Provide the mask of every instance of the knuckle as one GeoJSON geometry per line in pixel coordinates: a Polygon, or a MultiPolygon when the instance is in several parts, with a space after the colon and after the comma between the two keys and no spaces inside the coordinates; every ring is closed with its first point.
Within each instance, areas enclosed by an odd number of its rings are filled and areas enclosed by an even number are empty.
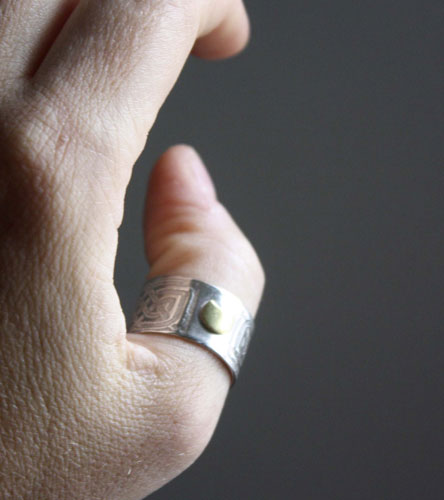
{"type": "Polygon", "coordinates": [[[66,148],[69,136],[67,129],[69,117],[65,116],[62,122],[61,117],[62,113],[57,112],[57,109],[41,98],[34,98],[22,102],[19,108],[9,109],[9,118],[6,122],[7,130],[3,126],[2,135],[2,157],[11,172],[18,171],[21,175],[31,178],[35,177],[44,178],[49,181],[54,174],[63,157],[63,152],[66,148]]]}
{"type": "Polygon", "coordinates": [[[54,159],[59,153],[61,146],[53,142],[56,135],[52,117],[44,111],[38,112],[35,107],[23,106],[21,110],[15,114],[14,118],[6,121],[9,125],[7,132],[3,128],[0,132],[1,139],[0,154],[1,159],[0,182],[0,205],[6,209],[2,211],[0,225],[3,233],[17,228],[19,234],[23,234],[23,226],[30,230],[29,236],[33,235],[45,226],[59,210],[55,204],[62,182],[63,178],[54,159]]]}
{"type": "Polygon", "coordinates": [[[152,268],[152,272],[157,275],[164,274],[169,272],[198,274],[205,278],[220,281],[221,286],[231,290],[235,293],[242,295],[243,300],[248,302],[250,312],[256,309],[265,284],[265,273],[257,252],[244,234],[233,221],[223,206],[217,203],[213,209],[207,212],[194,208],[178,209],[170,210],[162,220],[160,224],[152,225],[147,242],[148,255],[152,268]]]}
{"type": "Polygon", "coordinates": [[[14,153],[16,160],[23,160],[28,164],[32,164],[34,168],[50,173],[63,172],[63,178],[66,171],[65,166],[77,161],[80,153],[84,158],[84,162],[88,163],[88,159],[100,157],[110,163],[112,159],[120,160],[119,153],[124,149],[113,124],[113,117],[102,116],[88,108],[84,109],[80,102],[78,106],[74,106],[70,96],[55,85],[47,88],[38,86],[26,89],[19,105],[13,105],[8,112],[9,118],[1,132],[7,148],[14,153]]]}
{"type": "Polygon", "coordinates": [[[119,0],[122,4],[122,8],[126,15],[136,16],[140,24],[141,15],[145,18],[147,25],[157,22],[171,21],[180,22],[182,29],[196,24],[198,20],[198,14],[203,0],[133,0],[131,3],[126,0],[119,0]]]}
{"type": "Polygon", "coordinates": [[[266,276],[264,268],[260,259],[255,249],[249,240],[244,236],[245,253],[243,259],[247,268],[257,281],[258,285],[261,290],[264,288],[266,280],[266,276]]]}
{"type": "MultiPolygon", "coordinates": [[[[118,167],[124,163],[122,140],[113,140],[116,134],[112,130],[112,124],[105,124],[98,116],[83,116],[79,109],[75,109],[67,99],[42,89],[29,90],[22,98],[20,104],[14,103],[2,109],[4,117],[0,124],[0,156],[1,160],[0,181],[0,203],[9,207],[15,206],[27,214],[22,219],[32,215],[42,220],[51,216],[62,215],[70,202],[73,207],[75,203],[72,197],[91,188],[91,178],[88,171],[94,170],[107,175],[106,179],[115,175],[117,179],[128,176],[128,172],[118,167]],[[73,187],[78,187],[77,192],[73,187]]],[[[101,195],[101,186],[96,183],[97,195],[101,195]]],[[[16,209],[9,217],[14,218],[18,215],[16,209]]]]}

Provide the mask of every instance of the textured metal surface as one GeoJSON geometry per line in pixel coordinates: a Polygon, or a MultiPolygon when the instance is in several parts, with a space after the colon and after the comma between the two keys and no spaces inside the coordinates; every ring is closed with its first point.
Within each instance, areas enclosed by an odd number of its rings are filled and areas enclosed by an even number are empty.
{"type": "Polygon", "coordinates": [[[145,284],[130,329],[130,333],[160,333],[173,335],[186,338],[199,344],[216,354],[226,365],[230,371],[233,383],[237,377],[248,347],[253,331],[254,323],[252,318],[238,298],[229,292],[197,280],[173,276],[166,276],[148,280],[145,284]],[[214,313],[217,308],[219,312],[218,318],[214,313]],[[232,328],[226,329],[228,322],[232,328]]]}

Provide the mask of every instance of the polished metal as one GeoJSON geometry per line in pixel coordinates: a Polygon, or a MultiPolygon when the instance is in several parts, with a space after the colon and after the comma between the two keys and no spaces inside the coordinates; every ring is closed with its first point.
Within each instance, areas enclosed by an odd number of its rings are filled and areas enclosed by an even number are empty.
{"type": "Polygon", "coordinates": [[[224,289],[210,285],[198,280],[174,276],[162,276],[147,281],[144,286],[130,331],[132,333],[159,333],[177,336],[197,343],[215,354],[225,363],[231,374],[233,384],[236,379],[245,356],[253,332],[254,320],[237,297],[224,289]]]}
{"type": "Polygon", "coordinates": [[[224,334],[230,332],[233,326],[234,320],[234,315],[232,311],[227,309],[222,311],[222,309],[215,300],[211,300],[205,304],[200,311],[199,318],[205,328],[210,332],[216,334],[224,334]]]}

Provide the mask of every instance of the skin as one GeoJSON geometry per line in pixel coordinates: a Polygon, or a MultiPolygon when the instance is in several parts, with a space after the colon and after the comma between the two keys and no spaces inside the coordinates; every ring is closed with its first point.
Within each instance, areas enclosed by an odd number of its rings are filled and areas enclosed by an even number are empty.
{"type": "MultiPolygon", "coordinates": [[[[248,38],[248,20],[241,0],[0,0],[0,497],[6,499],[141,499],[182,472],[200,455],[212,435],[229,388],[228,370],[211,353],[183,340],[157,335],[127,335],[125,321],[113,282],[118,228],[122,220],[124,196],[133,165],[145,144],[150,127],[190,52],[205,58],[229,57],[243,48],[248,38]]],[[[148,187],[144,226],[146,251],[151,276],[171,274],[193,277],[223,287],[238,295],[253,315],[257,310],[265,278],[255,251],[218,200],[212,182],[196,151],[182,144],[167,150],[154,167],[148,187]]]]}

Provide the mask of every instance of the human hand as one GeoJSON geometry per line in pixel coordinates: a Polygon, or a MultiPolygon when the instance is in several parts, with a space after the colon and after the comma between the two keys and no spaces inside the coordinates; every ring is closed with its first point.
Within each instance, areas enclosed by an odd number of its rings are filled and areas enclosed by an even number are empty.
{"type": "MultiPolygon", "coordinates": [[[[200,347],[175,338],[157,335],[127,335],[125,321],[113,283],[118,227],[122,219],[124,196],[134,163],[144,146],[148,132],[191,49],[199,56],[214,58],[232,55],[242,48],[248,36],[248,22],[241,0],[102,0],[1,0],[0,9],[0,490],[2,499],[140,499],[177,475],[195,460],[210,439],[229,387],[228,370],[215,356],[200,347]]],[[[144,230],[151,276],[171,274],[193,277],[225,288],[238,295],[253,315],[257,309],[263,286],[263,272],[253,249],[215,197],[214,188],[197,154],[186,146],[176,146],[162,156],[153,171],[148,191],[144,230]]]]}

